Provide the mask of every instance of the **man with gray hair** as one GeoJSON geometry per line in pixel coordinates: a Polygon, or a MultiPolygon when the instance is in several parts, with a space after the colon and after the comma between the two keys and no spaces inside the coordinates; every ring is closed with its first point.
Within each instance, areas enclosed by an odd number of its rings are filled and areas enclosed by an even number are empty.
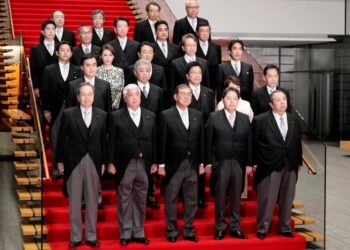
{"type": "Polygon", "coordinates": [[[105,14],[103,10],[97,9],[92,11],[91,15],[91,19],[94,27],[93,30],[92,44],[101,47],[105,44],[115,39],[115,34],[113,29],[108,28],[104,28],[105,16],[105,14]]]}
{"type": "Polygon", "coordinates": [[[148,174],[157,172],[157,140],[156,117],[154,113],[145,109],[140,107],[141,99],[141,92],[138,86],[134,84],[129,84],[123,90],[123,98],[127,106],[112,113],[109,126],[108,151],[108,172],[116,176],[117,188],[118,196],[117,200],[118,214],[118,223],[120,238],[120,244],[123,246],[128,245],[131,241],[143,244],[148,244],[149,240],[145,238],[144,229],[147,190],[148,186],[148,174]]]}

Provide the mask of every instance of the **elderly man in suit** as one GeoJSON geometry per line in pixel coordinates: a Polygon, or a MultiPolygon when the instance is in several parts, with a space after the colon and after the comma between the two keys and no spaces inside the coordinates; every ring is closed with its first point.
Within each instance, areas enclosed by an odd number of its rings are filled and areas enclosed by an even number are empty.
{"type": "Polygon", "coordinates": [[[134,64],[138,58],[137,51],[139,46],[138,42],[127,38],[127,34],[129,30],[129,20],[126,18],[121,16],[114,20],[114,29],[117,34],[117,38],[108,43],[113,46],[116,52],[116,56],[113,61],[113,65],[120,68],[124,69],[124,75],[128,66],[134,64]]]}
{"type": "Polygon", "coordinates": [[[199,4],[198,0],[186,0],[185,4],[187,16],[183,18],[176,21],[174,26],[173,37],[173,42],[174,44],[178,44],[182,41],[182,36],[189,33],[196,35],[196,28],[199,22],[207,22],[208,24],[208,20],[198,17],[199,11],[199,4]]]}
{"type": "Polygon", "coordinates": [[[99,56],[101,48],[97,46],[92,44],[92,38],[93,30],[91,26],[86,24],[81,24],[78,29],[78,33],[81,43],[79,46],[75,46],[73,49],[72,63],[76,65],[81,65],[81,58],[86,54],[90,54],[95,56],[98,64],[98,65],[102,64],[99,56]]]}
{"type": "Polygon", "coordinates": [[[223,239],[226,233],[227,226],[229,225],[229,232],[230,236],[242,239],[248,238],[240,229],[240,202],[241,192],[243,189],[246,166],[251,165],[251,143],[250,122],[248,116],[236,110],[240,96],[239,91],[233,88],[225,88],[222,99],[224,104],[224,109],[210,114],[208,121],[205,127],[206,143],[206,168],[208,172],[212,172],[212,192],[215,198],[215,215],[216,233],[214,239],[219,240],[223,239]],[[230,203],[229,216],[229,223],[227,224],[224,218],[225,210],[225,202],[226,194],[228,194],[230,203]]]}
{"type": "Polygon", "coordinates": [[[158,21],[160,14],[161,7],[160,6],[157,2],[150,2],[146,5],[147,19],[138,22],[135,26],[133,39],[141,43],[145,41],[152,43],[156,41],[155,23],[158,21]]]}
{"type": "Polygon", "coordinates": [[[157,143],[156,117],[154,113],[145,109],[140,107],[141,99],[141,92],[138,86],[134,84],[129,84],[123,90],[123,97],[127,107],[114,112],[110,120],[108,147],[108,171],[112,174],[116,174],[118,198],[118,223],[121,245],[128,245],[131,241],[144,244],[148,244],[149,240],[145,238],[144,229],[147,190],[148,186],[148,174],[157,172],[157,143]]]}
{"type": "Polygon", "coordinates": [[[290,102],[290,98],[289,91],[285,89],[278,86],[279,80],[279,68],[273,64],[269,64],[265,66],[263,72],[264,76],[263,77],[266,83],[266,85],[253,91],[252,95],[251,104],[252,109],[255,115],[261,114],[270,110],[271,110],[270,101],[270,95],[273,91],[277,90],[281,90],[286,94],[287,100],[287,112],[291,112],[293,110],[290,102]]]}
{"type": "Polygon", "coordinates": [[[284,91],[276,90],[270,96],[270,105],[272,110],[254,117],[253,124],[253,159],[256,170],[254,176],[254,186],[256,187],[258,204],[257,213],[257,237],[261,239],[265,238],[270,226],[276,201],[279,206],[278,221],[278,234],[288,237],[294,237],[291,226],[292,205],[294,198],[298,171],[302,163],[301,133],[298,119],[291,113],[286,112],[287,108],[287,97],[284,91]]]}
{"type": "Polygon", "coordinates": [[[185,84],[181,84],[176,87],[174,97],[176,103],[175,107],[166,110],[161,113],[159,134],[160,138],[159,153],[159,175],[165,176],[165,212],[167,227],[166,233],[168,242],[176,242],[179,232],[177,225],[177,202],[180,190],[182,190],[184,205],[184,210],[183,215],[184,221],[183,236],[185,240],[197,242],[198,241],[193,224],[193,219],[195,215],[197,207],[197,198],[198,174],[204,174],[204,131],[202,113],[189,107],[191,102],[192,92],[189,86],[185,84]]]}
{"type": "Polygon", "coordinates": [[[91,15],[91,19],[94,27],[93,28],[92,44],[102,48],[103,45],[115,39],[115,34],[113,29],[108,28],[104,28],[105,16],[105,14],[103,10],[97,9],[92,11],[91,15]]]}
{"type": "Polygon", "coordinates": [[[222,95],[223,85],[226,78],[230,75],[232,75],[239,78],[241,84],[240,88],[241,98],[247,101],[251,101],[251,97],[254,87],[254,74],[252,65],[241,61],[244,49],[244,44],[242,40],[234,39],[236,40],[231,40],[228,46],[229,56],[230,54],[231,59],[229,62],[219,65],[217,87],[217,97],[218,103],[222,95]]]}
{"type": "Polygon", "coordinates": [[[81,206],[82,196],[84,195],[86,204],[85,219],[85,241],[87,245],[99,248],[100,244],[97,240],[96,232],[98,200],[98,193],[100,185],[99,178],[105,170],[105,152],[107,140],[107,116],[106,112],[98,108],[92,106],[94,99],[94,87],[85,82],[80,84],[76,94],[80,105],[64,110],[62,116],[62,120],[59,132],[59,138],[57,155],[58,163],[58,169],[63,173],[69,197],[70,229],[70,248],[78,247],[81,243],[82,239],[82,229],[81,206]]]}
{"type": "MultiPolygon", "coordinates": [[[[214,111],[215,107],[215,100],[214,93],[211,89],[201,85],[202,77],[202,69],[200,64],[196,62],[192,62],[188,64],[187,70],[186,77],[188,81],[188,84],[192,91],[192,99],[190,107],[202,112],[203,124],[205,124],[208,118],[210,113],[214,111]]],[[[206,208],[207,206],[205,199],[205,175],[201,175],[198,179],[198,208],[206,208]]]]}
{"type": "Polygon", "coordinates": [[[57,10],[51,13],[51,20],[55,22],[56,26],[56,30],[55,35],[56,33],[55,39],[57,43],[62,41],[66,41],[70,43],[73,47],[76,46],[76,38],[74,32],[73,32],[70,30],[64,28],[65,18],[64,13],[61,11],[57,10]]]}
{"type": "Polygon", "coordinates": [[[185,55],[179,58],[173,60],[170,65],[169,88],[171,95],[178,84],[186,83],[186,71],[188,63],[193,62],[197,62],[201,65],[202,69],[202,85],[209,87],[210,83],[210,80],[207,60],[196,56],[197,46],[198,41],[195,35],[191,34],[185,34],[182,38],[182,49],[185,55]]]}

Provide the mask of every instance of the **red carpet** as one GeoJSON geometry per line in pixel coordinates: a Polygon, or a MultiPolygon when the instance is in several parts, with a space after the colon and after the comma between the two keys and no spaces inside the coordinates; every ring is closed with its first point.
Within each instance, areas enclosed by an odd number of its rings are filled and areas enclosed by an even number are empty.
{"type": "MultiPolygon", "coordinates": [[[[198,209],[194,223],[200,241],[196,243],[185,241],[180,237],[177,243],[168,243],[165,238],[164,199],[157,190],[157,199],[161,205],[161,210],[147,209],[145,227],[146,236],[150,238],[151,244],[146,246],[135,243],[128,245],[126,249],[179,249],[183,250],[198,249],[204,250],[218,248],[222,250],[230,249],[251,250],[302,250],[306,249],[305,239],[298,235],[293,239],[276,235],[277,225],[277,205],[271,228],[271,232],[265,240],[256,239],[256,194],[251,188],[251,179],[250,177],[249,199],[242,204],[241,209],[242,220],[241,229],[251,237],[247,240],[234,239],[227,236],[224,240],[216,241],[212,238],[215,232],[214,221],[214,207],[213,200],[207,195],[209,206],[205,209],[198,209]]],[[[128,17],[130,21],[129,37],[132,37],[135,20],[125,0],[104,0],[100,1],[84,0],[62,0],[58,1],[38,0],[32,2],[25,0],[11,0],[11,7],[16,35],[23,32],[27,57],[31,46],[39,41],[41,22],[50,18],[50,13],[55,10],[62,10],[65,14],[66,23],[65,27],[75,32],[80,24],[85,23],[91,24],[90,14],[93,9],[101,9],[105,11],[107,19],[105,25],[107,27],[113,27],[113,18],[122,15],[128,17]]],[[[45,220],[48,230],[48,241],[52,250],[61,250],[68,249],[69,237],[69,225],[68,200],[64,198],[61,192],[62,181],[51,181],[44,183],[43,196],[46,216],[45,220]]],[[[120,249],[116,210],[116,194],[113,181],[103,181],[103,201],[106,209],[98,211],[98,238],[101,243],[100,250],[120,249]]],[[[178,204],[179,219],[182,215],[182,204],[178,204]]],[[[184,223],[180,219],[178,224],[180,231],[184,223]]],[[[51,160],[51,151],[47,150],[48,159],[51,160]]],[[[83,245],[77,249],[92,249],[83,245]]]]}

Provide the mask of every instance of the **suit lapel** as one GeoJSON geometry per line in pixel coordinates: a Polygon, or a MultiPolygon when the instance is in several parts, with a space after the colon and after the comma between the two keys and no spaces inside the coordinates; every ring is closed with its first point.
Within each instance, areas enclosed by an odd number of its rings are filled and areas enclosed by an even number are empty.
{"type": "Polygon", "coordinates": [[[295,122],[292,118],[292,116],[287,113],[287,117],[288,129],[286,137],[286,145],[288,146],[290,142],[293,137],[294,128],[295,124],[295,122]]]}
{"type": "Polygon", "coordinates": [[[99,118],[100,120],[100,116],[98,115],[95,107],[92,107],[92,115],[89,134],[90,138],[92,136],[98,123],[97,122],[99,118]]]}
{"type": "MultiPolygon", "coordinates": [[[[126,106],[124,109],[123,115],[122,113],[121,118],[124,124],[134,136],[135,137],[137,138],[138,136],[138,129],[130,116],[128,110],[126,106]]],[[[141,120],[142,118],[142,113],[141,115],[141,120]]]]}
{"type": "Polygon", "coordinates": [[[187,130],[183,122],[182,121],[181,117],[179,113],[179,112],[176,107],[173,107],[173,113],[175,113],[171,116],[173,119],[174,123],[178,124],[177,125],[183,133],[187,136],[187,130]]]}
{"type": "MultiPolygon", "coordinates": [[[[149,122],[151,118],[149,114],[145,114],[145,112],[143,108],[141,108],[141,117],[143,130],[142,128],[141,133],[141,137],[142,135],[143,137],[144,133],[148,133],[146,132],[149,131],[146,126],[150,125],[149,124],[149,122]]],[[[141,125],[141,120],[140,123],[141,125]]]]}
{"type": "Polygon", "coordinates": [[[269,111],[270,118],[269,120],[269,124],[273,133],[275,134],[276,138],[277,138],[282,142],[284,143],[284,141],[278,125],[274,116],[272,112],[273,111],[269,111]]]}
{"type": "Polygon", "coordinates": [[[228,119],[227,118],[226,113],[225,115],[225,110],[223,109],[219,112],[221,112],[221,121],[223,126],[227,128],[232,129],[231,125],[228,119]]]}
{"type": "Polygon", "coordinates": [[[227,63],[228,75],[233,75],[237,77],[238,77],[236,72],[233,67],[231,63],[231,61],[230,61],[227,63]]]}

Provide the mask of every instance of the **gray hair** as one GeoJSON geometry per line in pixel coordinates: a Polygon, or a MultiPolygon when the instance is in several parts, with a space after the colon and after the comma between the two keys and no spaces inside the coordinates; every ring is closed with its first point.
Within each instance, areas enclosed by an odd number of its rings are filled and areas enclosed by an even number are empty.
{"type": "Polygon", "coordinates": [[[77,93],[78,97],[80,95],[80,91],[82,87],[88,86],[91,87],[92,91],[93,89],[93,93],[95,93],[95,89],[93,85],[92,85],[88,82],[84,82],[80,83],[78,87],[77,93]]]}
{"type": "Polygon", "coordinates": [[[277,90],[273,91],[270,95],[270,103],[273,103],[273,96],[278,93],[283,93],[283,94],[287,100],[287,96],[285,92],[281,90],[277,90]]]}
{"type": "Polygon", "coordinates": [[[139,85],[133,84],[130,84],[126,85],[123,89],[123,97],[124,97],[128,94],[129,90],[130,90],[134,89],[141,93],[141,91],[139,87],[137,86],[139,85]]]}
{"type": "Polygon", "coordinates": [[[199,7],[199,1],[197,0],[186,0],[185,5],[185,7],[189,7],[188,6],[191,2],[195,2],[199,7]]]}
{"type": "Polygon", "coordinates": [[[188,34],[184,34],[182,37],[181,44],[184,45],[185,45],[185,42],[186,40],[191,38],[192,39],[197,43],[198,41],[197,37],[193,34],[191,33],[186,33],[188,34]]]}
{"type": "Polygon", "coordinates": [[[151,62],[147,61],[149,60],[143,59],[139,59],[135,62],[134,67],[135,72],[141,65],[145,65],[149,67],[150,69],[151,70],[152,70],[152,66],[151,62]]]}
{"type": "Polygon", "coordinates": [[[91,14],[91,18],[92,20],[94,16],[98,14],[100,14],[104,17],[102,18],[105,19],[105,14],[103,10],[97,9],[95,10],[93,10],[91,14]]]}

